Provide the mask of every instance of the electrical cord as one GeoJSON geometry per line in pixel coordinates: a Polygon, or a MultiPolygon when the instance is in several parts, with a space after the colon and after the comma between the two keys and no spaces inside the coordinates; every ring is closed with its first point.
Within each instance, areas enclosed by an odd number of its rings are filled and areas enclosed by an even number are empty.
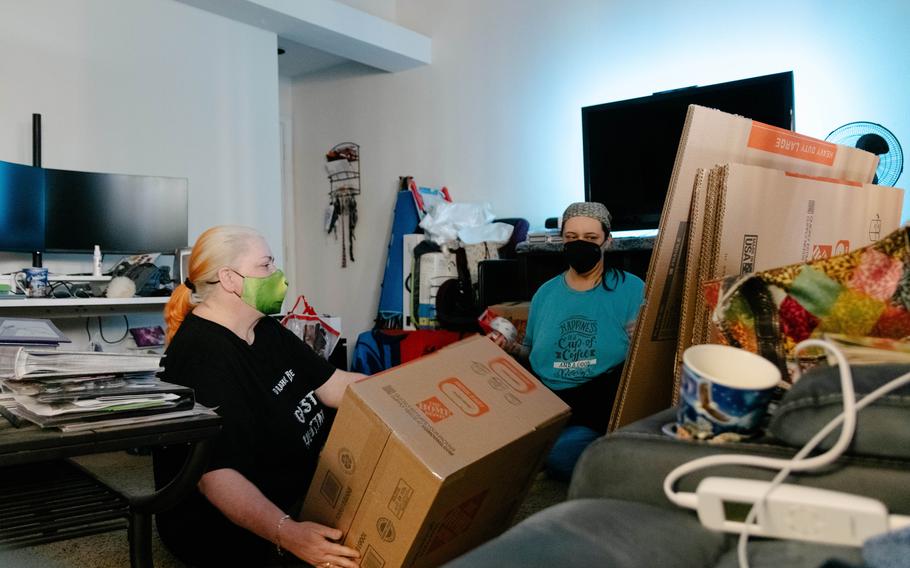
{"type": "Polygon", "coordinates": [[[129,334],[129,323],[127,315],[122,315],[125,325],[125,329],[122,336],[118,339],[113,341],[108,340],[104,335],[101,315],[97,317],[98,321],[99,333],[102,340],[106,343],[110,344],[114,344],[119,343],[125,340],[129,334]]]}
{"type": "Polygon", "coordinates": [[[70,283],[65,281],[59,281],[51,284],[50,286],[51,296],[55,298],[92,298],[93,296],[83,288],[75,287],[70,283]],[[60,288],[64,288],[64,293],[60,293],[60,288]]]}
{"type": "MultiPolygon", "coordinates": [[[[102,316],[97,316],[98,329],[99,335],[102,341],[108,344],[115,344],[120,343],[126,339],[129,334],[129,322],[128,318],[124,313],[123,317],[125,324],[125,330],[120,338],[112,341],[107,339],[104,334],[102,320],[102,316]]],[[[85,329],[90,343],[92,342],[93,338],[89,325],[91,318],[87,317],[85,321],[85,329]]]]}
{"type": "MultiPolygon", "coordinates": [[[[797,344],[795,351],[797,353],[810,346],[821,347],[831,352],[838,363],[844,411],[826,425],[789,460],[739,454],[724,454],[699,458],[683,464],[671,471],[664,480],[664,491],[668,499],[678,506],[693,509],[698,507],[697,494],[676,492],[674,486],[681,477],[702,469],[723,465],[741,465],[780,470],[762,496],[754,504],[746,518],[737,546],[737,556],[741,568],[749,568],[746,550],[750,529],[754,524],[758,509],[763,505],[767,497],[790,473],[818,469],[830,464],[840,457],[850,444],[855,432],[857,412],[889,392],[910,382],[910,372],[900,376],[864,396],[857,404],[850,367],[841,351],[834,345],[822,340],[810,339],[797,344]],[[805,457],[842,422],[843,426],[836,443],[828,450],[811,458],[805,457]]],[[[910,525],[910,516],[890,515],[889,522],[891,530],[910,525]]]]}

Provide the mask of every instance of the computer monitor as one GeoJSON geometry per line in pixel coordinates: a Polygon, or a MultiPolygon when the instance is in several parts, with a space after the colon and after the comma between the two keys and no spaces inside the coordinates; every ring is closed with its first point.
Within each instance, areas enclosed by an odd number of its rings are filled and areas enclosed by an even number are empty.
{"type": "Polygon", "coordinates": [[[44,170],[41,168],[0,161],[0,251],[17,252],[28,252],[44,250],[45,203],[44,182],[44,170]]]}
{"type": "Polygon", "coordinates": [[[105,253],[171,252],[187,245],[187,180],[183,178],[96,173],[46,169],[46,215],[45,250],[53,252],[91,252],[97,243],[105,253]]]}
{"type": "Polygon", "coordinates": [[[786,129],[794,129],[794,84],[792,71],[702,87],[689,87],[638,98],[582,108],[585,190],[585,200],[603,202],[612,213],[612,231],[658,229],[660,218],[689,104],[695,104],[739,115],[786,129]]]}

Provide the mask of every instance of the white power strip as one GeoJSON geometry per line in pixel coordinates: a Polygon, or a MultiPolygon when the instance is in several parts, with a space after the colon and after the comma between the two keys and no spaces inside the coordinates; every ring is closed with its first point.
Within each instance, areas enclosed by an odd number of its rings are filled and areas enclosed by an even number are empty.
{"type": "MultiPolygon", "coordinates": [[[[867,538],[889,531],[889,514],[884,504],[874,499],[840,492],[782,483],[772,489],[756,512],[755,524],[748,527],[749,534],[764,537],[808,541],[836,545],[861,546],[867,538]]],[[[705,527],[713,530],[737,533],[745,532],[744,521],[751,507],[768,492],[772,482],[718,477],[708,477],[701,481],[695,493],[699,519],[705,527]]]]}

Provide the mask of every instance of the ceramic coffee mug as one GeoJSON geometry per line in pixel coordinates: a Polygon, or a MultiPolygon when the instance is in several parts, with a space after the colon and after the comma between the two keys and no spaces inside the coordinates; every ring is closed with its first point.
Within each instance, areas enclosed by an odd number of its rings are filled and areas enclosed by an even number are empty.
{"type": "Polygon", "coordinates": [[[15,280],[16,288],[28,297],[45,297],[49,295],[50,291],[50,287],[48,279],[48,269],[43,267],[29,267],[23,269],[15,274],[15,280]]]}
{"type": "Polygon", "coordinates": [[[724,345],[707,344],[691,346],[683,353],[682,380],[679,406],[677,410],[677,429],[684,429],[692,436],[699,439],[705,439],[729,432],[747,436],[756,433],[765,414],[774,390],[781,379],[780,371],[772,363],[760,356],[744,350],[724,345]]]}

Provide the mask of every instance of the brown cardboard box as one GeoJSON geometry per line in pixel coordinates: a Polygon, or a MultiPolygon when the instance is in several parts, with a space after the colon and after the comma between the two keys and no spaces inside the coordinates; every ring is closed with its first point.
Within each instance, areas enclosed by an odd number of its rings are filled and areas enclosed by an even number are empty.
{"type": "Polygon", "coordinates": [[[525,301],[517,302],[507,302],[489,306],[488,309],[497,315],[504,317],[510,321],[518,329],[517,342],[521,343],[525,335],[529,315],[530,303],[525,301]]]}
{"type": "Polygon", "coordinates": [[[716,277],[754,272],[785,265],[831,257],[871,244],[899,227],[904,194],[904,189],[834,179],[813,177],[754,166],[728,164],[719,167],[716,214],[711,236],[717,243],[711,265],[716,277]]]}
{"type": "MultiPolygon", "coordinates": [[[[683,317],[691,319],[694,314],[695,292],[683,297],[687,263],[693,262],[697,270],[699,259],[687,258],[687,252],[694,252],[687,245],[690,239],[699,244],[703,236],[701,223],[690,224],[690,211],[704,211],[704,197],[700,203],[692,203],[693,186],[698,168],[710,168],[718,164],[734,162],[813,175],[870,183],[879,159],[874,155],[857,149],[833,144],[716,110],[690,104],[680,141],[646,281],[645,300],[633,338],[609,426],[613,429],[668,407],[672,398],[675,354],[683,317]]],[[[683,333],[690,333],[691,324],[682,327],[683,333]]]]}
{"type": "Polygon", "coordinates": [[[342,529],[344,544],[360,550],[362,568],[438,566],[505,530],[539,469],[546,454],[568,417],[569,408],[489,339],[477,335],[416,360],[351,385],[344,397],[305,500],[301,518],[342,529]]]}

